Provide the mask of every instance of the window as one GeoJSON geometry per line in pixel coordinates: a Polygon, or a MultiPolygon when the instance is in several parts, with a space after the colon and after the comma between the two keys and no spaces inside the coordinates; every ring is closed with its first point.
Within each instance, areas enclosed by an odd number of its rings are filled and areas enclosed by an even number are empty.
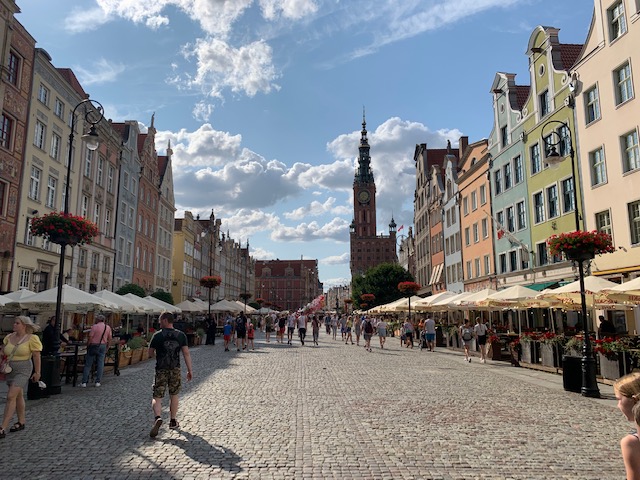
{"type": "Polygon", "coordinates": [[[8,191],[8,187],[6,182],[0,181],[0,217],[5,216],[5,212],[4,214],[6,202],[6,196],[8,191]]]}
{"type": "Polygon", "coordinates": [[[130,228],[134,228],[134,223],[135,213],[133,207],[129,206],[128,225],[130,228]]]}
{"type": "Polygon", "coordinates": [[[11,145],[11,141],[13,129],[13,120],[9,117],[8,117],[3,113],[0,119],[0,146],[6,149],[10,149],[11,145]]]}
{"type": "Polygon", "coordinates": [[[36,121],[35,133],[34,140],[34,145],[39,148],[44,150],[45,146],[46,132],[46,127],[41,121],[36,121]]]}
{"type": "Polygon", "coordinates": [[[45,86],[42,84],[40,84],[38,94],[38,100],[45,105],[48,106],[49,96],[49,89],[45,86]]]}
{"type": "Polygon", "coordinates": [[[485,205],[487,201],[486,191],[486,187],[485,185],[481,185],[479,190],[480,192],[480,201],[481,205],[485,205]]]}
{"type": "Polygon", "coordinates": [[[627,29],[623,1],[618,1],[620,2],[615,3],[612,7],[608,9],[608,16],[610,31],[610,42],[618,38],[625,33],[626,33],[627,29]]]}
{"type": "Polygon", "coordinates": [[[31,173],[29,191],[29,198],[35,200],[39,200],[41,175],[41,170],[33,166],[31,168],[31,173]]]}
{"type": "Polygon", "coordinates": [[[51,139],[51,141],[50,156],[56,160],[60,161],[59,160],[61,141],[61,137],[53,132],[51,139]]]}
{"type": "Polygon", "coordinates": [[[51,176],[48,177],[47,191],[46,206],[51,208],[55,208],[56,192],[57,183],[57,179],[51,176]]]}
{"type": "Polygon", "coordinates": [[[631,243],[634,245],[640,243],[640,201],[636,201],[628,204],[629,225],[631,237],[631,243]]]}
{"type": "Polygon", "coordinates": [[[481,222],[482,234],[482,236],[485,240],[488,236],[488,221],[485,217],[481,222]]]}
{"type": "Polygon", "coordinates": [[[563,213],[574,211],[575,207],[574,196],[574,183],[572,178],[568,178],[561,181],[561,185],[563,208],[563,213]]]}
{"type": "Polygon", "coordinates": [[[538,192],[533,195],[533,200],[535,216],[535,224],[540,223],[544,221],[545,217],[544,200],[542,192],[538,192]]]}
{"type": "Polygon", "coordinates": [[[465,245],[468,246],[470,245],[470,227],[466,227],[465,230],[465,245]]]}
{"type": "Polygon", "coordinates": [[[96,269],[98,269],[99,265],[99,261],[100,255],[97,253],[92,253],[91,260],[91,268],[95,270],[96,269]]]}
{"type": "Polygon", "coordinates": [[[526,215],[525,202],[523,201],[519,201],[516,205],[517,222],[517,226],[518,230],[521,230],[526,228],[526,215]]]}
{"type": "Polygon", "coordinates": [[[111,225],[112,211],[108,209],[105,212],[104,233],[106,237],[110,238],[111,236],[111,225]]]}
{"type": "Polygon", "coordinates": [[[125,190],[128,190],[129,188],[129,174],[126,170],[123,175],[123,185],[122,185],[125,190]]]}
{"type": "Polygon", "coordinates": [[[133,246],[131,241],[127,242],[127,246],[125,258],[125,265],[127,266],[131,266],[132,264],[132,258],[133,246]]]}
{"type": "Polygon", "coordinates": [[[502,147],[506,147],[508,144],[508,133],[507,126],[502,126],[500,132],[501,130],[501,141],[502,147]]]}
{"type": "Polygon", "coordinates": [[[64,103],[58,98],[56,98],[54,110],[54,113],[58,118],[63,119],[64,117],[64,103]]]}
{"type": "Polygon", "coordinates": [[[536,174],[541,171],[541,167],[540,150],[539,144],[536,144],[530,147],[530,153],[531,173],[532,175],[536,174]]]}
{"type": "Polygon", "coordinates": [[[31,271],[26,269],[21,269],[20,272],[19,288],[22,289],[30,289],[31,287],[30,283],[31,271]]]}
{"type": "Polygon", "coordinates": [[[599,212],[595,214],[596,226],[597,230],[606,233],[610,235],[612,234],[612,230],[610,214],[610,210],[604,210],[606,211],[599,212]]]}
{"type": "Polygon", "coordinates": [[[109,273],[110,271],[111,262],[111,258],[107,256],[106,255],[103,259],[103,267],[102,269],[104,273],[109,273]]]}
{"type": "Polygon", "coordinates": [[[633,89],[631,75],[630,64],[627,62],[618,69],[614,71],[614,76],[616,96],[616,105],[619,105],[627,101],[633,97],[633,89]]]}
{"type": "Polygon", "coordinates": [[[549,263],[547,246],[546,242],[542,242],[537,244],[537,250],[538,266],[543,266],[548,264],[549,263]]]}
{"type": "Polygon", "coordinates": [[[556,184],[546,188],[547,197],[548,213],[548,219],[557,217],[559,214],[559,207],[558,188],[556,184]]]}
{"type": "Polygon", "coordinates": [[[457,220],[456,208],[455,206],[451,208],[451,224],[454,225],[456,224],[457,220]]]}
{"type": "Polygon", "coordinates": [[[104,162],[104,158],[100,157],[99,156],[97,164],[96,183],[97,185],[102,186],[103,180],[104,162]]]}
{"type": "Polygon", "coordinates": [[[120,205],[119,216],[120,223],[125,224],[126,224],[126,217],[128,209],[127,210],[127,205],[123,200],[120,205]]]}
{"type": "Polygon", "coordinates": [[[550,101],[549,94],[548,90],[543,91],[539,96],[539,101],[540,117],[543,117],[547,115],[550,111],[550,101]]]}
{"type": "Polygon", "coordinates": [[[33,246],[34,244],[34,238],[31,231],[31,218],[27,218],[27,220],[25,230],[25,245],[28,245],[33,246]]]}
{"type": "Polygon", "coordinates": [[[515,231],[515,222],[514,207],[510,206],[506,208],[506,213],[507,229],[510,233],[515,231]]]}
{"type": "Polygon", "coordinates": [[[523,164],[522,159],[520,155],[519,155],[514,158],[513,162],[514,174],[514,184],[518,184],[524,181],[524,177],[523,164]]]}
{"type": "MultiPolygon", "coordinates": [[[[62,190],[61,207],[64,209],[66,203],[67,185],[65,181],[62,186],[62,190]]],[[[68,188],[69,198],[72,198],[71,187],[68,188]]]]}
{"type": "Polygon", "coordinates": [[[599,98],[597,86],[595,86],[586,92],[585,92],[584,96],[586,108],[585,110],[586,118],[586,124],[589,124],[596,120],[600,119],[600,113],[599,98]]]}
{"type": "Polygon", "coordinates": [[[589,153],[589,159],[591,174],[591,185],[594,186],[606,183],[607,179],[606,174],[606,169],[604,156],[604,152],[602,146],[596,150],[589,153]]]}
{"type": "Polygon", "coordinates": [[[559,128],[557,132],[559,137],[560,142],[559,147],[559,152],[561,156],[566,156],[570,155],[570,148],[571,144],[570,135],[568,127],[563,125],[559,128]]]}
{"type": "Polygon", "coordinates": [[[509,251],[509,265],[510,271],[516,271],[518,270],[517,251],[515,250],[511,250],[513,251],[509,251]]]}
{"type": "Polygon", "coordinates": [[[467,271],[467,279],[469,279],[473,278],[472,275],[472,263],[471,261],[467,261],[466,263],[467,271]]]}
{"type": "Polygon", "coordinates": [[[499,229],[503,229],[504,227],[504,212],[502,211],[500,211],[496,213],[496,219],[499,224],[497,227],[499,229]]]}
{"type": "Polygon", "coordinates": [[[477,210],[478,206],[477,199],[477,195],[476,191],[473,191],[471,194],[471,203],[472,211],[473,211],[477,210]]]}
{"type": "Polygon", "coordinates": [[[489,275],[491,273],[490,264],[490,255],[485,255],[484,258],[484,273],[485,275],[489,275]]]}
{"type": "Polygon", "coordinates": [[[18,86],[18,83],[20,75],[21,60],[19,56],[15,53],[12,50],[9,54],[7,69],[7,81],[15,86],[18,86]]]}
{"type": "Polygon", "coordinates": [[[506,163],[503,168],[504,172],[504,190],[509,190],[512,186],[512,167],[511,163],[506,163]]]}
{"type": "Polygon", "coordinates": [[[473,224],[473,233],[474,243],[478,243],[479,241],[479,231],[478,224],[477,222],[473,224]]]}
{"type": "Polygon", "coordinates": [[[81,216],[85,217],[85,219],[88,215],[89,203],[89,198],[83,194],[81,202],[81,216]]]}
{"type": "Polygon", "coordinates": [[[78,262],[79,267],[86,267],[87,257],[87,250],[85,249],[79,249],[79,253],[78,262]]]}
{"type": "Polygon", "coordinates": [[[621,137],[621,144],[623,155],[623,169],[625,173],[640,167],[640,156],[638,142],[638,134],[637,130],[635,130],[626,134],[621,137]]]}
{"type": "Polygon", "coordinates": [[[108,167],[107,182],[107,192],[109,193],[113,193],[113,186],[114,174],[115,170],[114,170],[113,166],[109,165],[108,167]]]}
{"type": "Polygon", "coordinates": [[[93,151],[87,148],[85,148],[85,165],[84,174],[85,176],[91,178],[92,164],[93,151]]]}
{"type": "Polygon", "coordinates": [[[101,205],[97,203],[94,206],[94,217],[93,222],[99,227],[101,223],[100,224],[101,210],[101,205]]]}
{"type": "Polygon", "coordinates": [[[494,180],[495,188],[495,194],[497,195],[501,193],[502,191],[502,171],[498,168],[495,172],[494,180]]]}
{"type": "Polygon", "coordinates": [[[499,256],[499,265],[500,273],[502,274],[507,272],[507,265],[506,254],[502,252],[499,256]]]}
{"type": "Polygon", "coordinates": [[[474,258],[474,265],[475,277],[480,277],[481,273],[480,266],[480,258],[476,258],[475,260],[474,258]]]}
{"type": "Polygon", "coordinates": [[[466,217],[469,213],[469,205],[468,198],[466,195],[463,199],[463,212],[466,217]]]}

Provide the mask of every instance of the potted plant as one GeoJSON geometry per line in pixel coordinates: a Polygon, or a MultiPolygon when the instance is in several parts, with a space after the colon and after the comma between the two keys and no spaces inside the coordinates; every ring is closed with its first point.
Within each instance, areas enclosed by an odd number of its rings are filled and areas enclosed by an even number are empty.
{"type": "Polygon", "coordinates": [[[203,343],[206,339],[205,338],[206,333],[204,329],[205,328],[200,327],[196,329],[196,340],[197,338],[196,344],[199,345],[203,343]]]}
{"type": "Polygon", "coordinates": [[[570,260],[581,261],[592,259],[597,255],[614,252],[615,248],[612,241],[612,237],[607,233],[595,230],[591,231],[587,231],[577,230],[577,231],[555,235],[548,238],[547,241],[551,255],[564,254],[566,258],[570,260]]]}
{"type": "Polygon", "coordinates": [[[375,299],[375,295],[370,293],[365,293],[360,295],[360,301],[361,299],[360,306],[363,310],[364,309],[373,303],[375,299]]]}
{"type": "Polygon", "coordinates": [[[214,288],[220,285],[222,281],[221,277],[216,275],[211,275],[213,276],[205,276],[201,278],[200,279],[200,285],[205,288],[210,288],[208,289],[214,288]]]}
{"type": "Polygon", "coordinates": [[[42,216],[32,218],[30,227],[31,233],[35,236],[40,236],[49,240],[50,242],[62,245],[81,245],[91,243],[94,237],[98,235],[99,231],[97,225],[91,221],[83,217],[59,212],[53,212],[42,216]]]}
{"type": "Polygon", "coordinates": [[[566,340],[563,334],[558,335],[552,332],[545,332],[540,338],[540,356],[542,365],[557,368],[561,366],[562,362],[562,353],[564,344],[566,340]]]}
{"type": "Polygon", "coordinates": [[[524,332],[520,335],[519,342],[521,349],[521,361],[525,363],[534,364],[539,363],[540,358],[540,345],[539,340],[540,336],[535,332],[524,332]]]}
{"type": "Polygon", "coordinates": [[[130,339],[127,343],[132,352],[131,359],[131,366],[141,361],[142,357],[142,351],[146,346],[146,342],[143,337],[138,336],[130,339]]]}
{"type": "Polygon", "coordinates": [[[608,337],[601,339],[595,340],[594,352],[598,353],[602,377],[611,380],[615,380],[631,371],[631,349],[635,348],[634,341],[629,337],[622,337],[618,338],[608,337]]]}
{"type": "Polygon", "coordinates": [[[460,348],[459,334],[459,330],[458,326],[454,325],[450,325],[452,326],[449,326],[447,331],[448,341],[448,346],[455,348],[460,348]]]}
{"type": "Polygon", "coordinates": [[[582,357],[583,339],[583,335],[574,335],[567,340],[564,346],[564,351],[566,355],[578,357],[582,357]]]}
{"type": "Polygon", "coordinates": [[[119,369],[129,365],[132,357],[132,353],[131,349],[127,344],[123,342],[120,346],[119,359],[118,363],[119,369]]]}
{"type": "Polygon", "coordinates": [[[502,341],[497,335],[493,334],[488,339],[491,350],[491,360],[502,360],[502,341]]]}

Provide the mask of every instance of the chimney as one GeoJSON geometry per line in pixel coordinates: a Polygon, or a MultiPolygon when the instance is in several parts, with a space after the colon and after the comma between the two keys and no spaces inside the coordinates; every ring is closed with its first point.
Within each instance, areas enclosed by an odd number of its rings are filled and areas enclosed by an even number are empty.
{"type": "Polygon", "coordinates": [[[465,151],[468,146],[468,136],[461,136],[459,140],[459,158],[463,158],[462,157],[465,151]]]}

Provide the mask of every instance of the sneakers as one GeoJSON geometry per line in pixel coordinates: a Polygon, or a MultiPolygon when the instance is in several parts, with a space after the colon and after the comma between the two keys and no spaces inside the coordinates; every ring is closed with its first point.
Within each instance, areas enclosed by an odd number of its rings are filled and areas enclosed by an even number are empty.
{"type": "Polygon", "coordinates": [[[101,383],[100,382],[96,382],[95,385],[95,387],[101,387],[101,383]]]}
{"type": "Polygon", "coordinates": [[[87,387],[87,383],[81,383],[80,387],[85,388],[87,387]]]}
{"type": "Polygon", "coordinates": [[[163,423],[161,418],[157,417],[154,422],[153,426],[149,434],[151,438],[155,438],[158,434],[160,428],[162,424],[163,423]]]}
{"type": "Polygon", "coordinates": [[[169,428],[172,429],[179,429],[179,424],[176,419],[171,419],[170,421],[169,428]]]}
{"type": "Polygon", "coordinates": [[[470,357],[467,359],[469,364],[470,362],[471,364],[471,358],[470,357]]]}
{"type": "Polygon", "coordinates": [[[486,363],[486,360],[485,359],[481,359],[481,363],[484,363],[482,364],[486,363]]]}

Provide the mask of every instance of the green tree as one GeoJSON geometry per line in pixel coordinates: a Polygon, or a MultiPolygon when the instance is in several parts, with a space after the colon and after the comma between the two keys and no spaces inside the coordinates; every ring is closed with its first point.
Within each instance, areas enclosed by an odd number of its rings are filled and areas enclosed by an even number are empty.
{"type": "Polygon", "coordinates": [[[400,282],[407,281],[414,281],[412,275],[400,265],[391,263],[384,263],[370,269],[363,275],[356,276],[352,280],[352,300],[356,308],[360,308],[362,301],[360,297],[363,294],[368,293],[376,295],[373,303],[367,305],[367,308],[388,303],[403,297],[403,294],[399,291],[397,287],[400,282]]]}
{"type": "Polygon", "coordinates": [[[174,305],[174,301],[171,293],[159,289],[157,290],[151,294],[151,296],[167,303],[174,305]]]}
{"type": "Polygon", "coordinates": [[[145,290],[140,286],[136,284],[129,283],[124,285],[114,293],[116,293],[120,295],[124,295],[128,293],[132,293],[142,298],[146,296],[145,290]]]}

